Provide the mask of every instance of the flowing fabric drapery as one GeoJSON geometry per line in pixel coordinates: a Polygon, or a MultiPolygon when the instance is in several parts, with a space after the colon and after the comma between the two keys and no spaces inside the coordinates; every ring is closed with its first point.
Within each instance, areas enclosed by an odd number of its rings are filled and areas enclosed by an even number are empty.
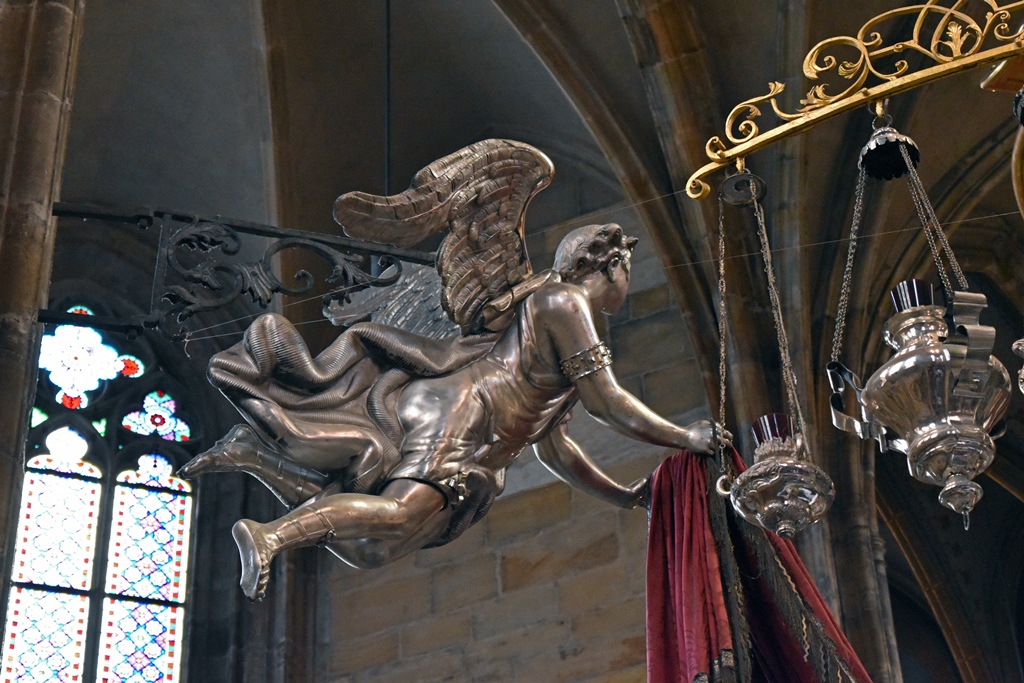
{"type": "MultiPolygon", "coordinates": [[[[652,476],[650,523],[647,563],[647,642],[649,683],[764,681],[771,683],[870,683],[870,678],[817,589],[791,542],[753,526],[733,515],[727,501],[712,491],[721,467],[714,459],[683,451],[664,462],[652,476]]],[[[729,464],[737,474],[746,468],[734,450],[729,464]]]]}

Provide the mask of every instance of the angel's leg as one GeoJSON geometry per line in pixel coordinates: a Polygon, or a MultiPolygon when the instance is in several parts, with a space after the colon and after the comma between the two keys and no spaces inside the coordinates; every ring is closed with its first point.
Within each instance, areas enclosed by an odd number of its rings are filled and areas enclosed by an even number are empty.
{"type": "Polygon", "coordinates": [[[320,493],[329,482],[328,476],[314,469],[306,467],[290,460],[262,442],[248,425],[236,425],[227,435],[207,451],[197,456],[179,470],[179,475],[191,479],[203,474],[215,472],[245,472],[260,481],[286,506],[293,507],[320,493]]]}
{"type": "Polygon", "coordinates": [[[255,398],[246,398],[238,401],[238,407],[251,423],[270,437],[281,452],[286,453],[288,458],[302,465],[324,471],[341,470],[355,457],[360,457],[368,462],[382,459],[386,446],[377,431],[357,425],[322,423],[297,419],[271,401],[255,398]]]}
{"type": "Polygon", "coordinates": [[[393,542],[401,546],[424,545],[444,532],[449,520],[450,510],[441,492],[429,484],[405,479],[391,481],[380,495],[370,495],[346,493],[330,495],[302,506],[274,521],[264,524],[244,519],[236,523],[232,532],[239,549],[242,567],[241,589],[252,600],[261,600],[265,592],[271,562],[276,555],[287,549],[350,539],[374,538],[393,542]]]}

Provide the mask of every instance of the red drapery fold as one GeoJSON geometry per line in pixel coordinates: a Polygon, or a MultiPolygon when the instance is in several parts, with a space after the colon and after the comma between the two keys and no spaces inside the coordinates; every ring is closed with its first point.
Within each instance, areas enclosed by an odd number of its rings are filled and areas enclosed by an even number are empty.
{"type": "MultiPolygon", "coordinates": [[[[727,501],[709,493],[708,458],[683,451],[664,462],[652,476],[650,523],[647,563],[647,638],[649,683],[764,681],[775,683],[871,683],[868,675],[821,596],[791,542],[752,526],[732,514],[727,501]]],[[[746,468],[733,450],[732,465],[737,473],[746,468]]]]}

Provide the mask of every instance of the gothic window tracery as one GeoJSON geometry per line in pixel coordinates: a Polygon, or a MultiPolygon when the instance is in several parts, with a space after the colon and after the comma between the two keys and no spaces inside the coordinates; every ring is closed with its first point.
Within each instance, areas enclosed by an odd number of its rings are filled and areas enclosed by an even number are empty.
{"type": "MultiPolygon", "coordinates": [[[[36,405],[32,411],[25,474],[5,626],[0,681],[105,681],[129,683],[180,680],[183,632],[188,601],[188,568],[194,499],[191,485],[173,474],[196,450],[189,395],[163,367],[155,350],[142,338],[130,340],[85,326],[60,325],[48,330],[42,340],[36,405]]],[[[90,316],[93,307],[75,301],[68,311],[90,316]]]]}

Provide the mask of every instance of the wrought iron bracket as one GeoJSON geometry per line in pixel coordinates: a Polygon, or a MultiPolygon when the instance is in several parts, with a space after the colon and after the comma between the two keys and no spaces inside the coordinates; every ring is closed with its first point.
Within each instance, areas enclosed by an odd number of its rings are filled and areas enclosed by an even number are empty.
{"type": "Polygon", "coordinates": [[[983,0],[989,10],[983,19],[977,20],[962,10],[969,0],[929,0],[925,2],[887,11],[866,22],[855,36],[842,36],[825,39],[813,47],[804,59],[803,71],[806,78],[816,82],[831,71],[850,84],[833,96],[826,93],[827,83],[812,85],[796,113],[785,112],[779,105],[778,96],[786,89],[782,82],[770,82],[768,93],[742,102],[732,109],[726,120],[725,141],[718,135],[708,139],[705,150],[711,162],[703,166],[690,177],[686,190],[689,197],[700,200],[711,191],[704,178],[739,161],[747,155],[792,135],[801,134],[819,123],[857,107],[866,106],[950,75],[1024,54],[1024,28],[1010,29],[1012,19],[1019,24],[1024,13],[1024,1],[983,0]],[[907,39],[886,44],[879,29],[883,23],[905,17],[915,17],[911,34],[907,39]],[[762,133],[756,121],[762,104],[768,104],[783,123],[762,133]],[[907,59],[893,56],[917,53],[927,66],[915,69],[907,59]],[[846,49],[855,57],[842,60],[833,53],[838,49],[846,49]],[[881,82],[867,87],[869,78],[881,82]],[[881,63],[887,58],[893,58],[887,67],[881,63]]]}
{"type": "MultiPolygon", "coordinates": [[[[299,249],[319,258],[332,267],[325,281],[331,288],[322,297],[323,305],[348,303],[352,294],[363,289],[393,284],[401,274],[403,262],[433,265],[435,254],[325,234],[286,229],[262,224],[164,209],[115,209],[86,204],[56,203],[53,208],[53,216],[127,224],[146,230],[154,228],[159,231],[149,309],[148,313],[125,320],[89,316],[88,326],[134,334],[146,328],[157,329],[170,339],[183,340],[187,333],[179,325],[199,313],[220,309],[244,295],[264,309],[276,295],[298,296],[310,291],[315,280],[308,271],[300,269],[291,276],[292,284],[287,283],[274,272],[275,256],[285,249],[299,249]],[[254,261],[235,258],[241,250],[243,236],[265,239],[263,255],[254,261]],[[379,275],[369,273],[371,259],[379,259],[379,275]]],[[[82,317],[43,309],[39,314],[40,323],[84,324],[82,317]]]]}

